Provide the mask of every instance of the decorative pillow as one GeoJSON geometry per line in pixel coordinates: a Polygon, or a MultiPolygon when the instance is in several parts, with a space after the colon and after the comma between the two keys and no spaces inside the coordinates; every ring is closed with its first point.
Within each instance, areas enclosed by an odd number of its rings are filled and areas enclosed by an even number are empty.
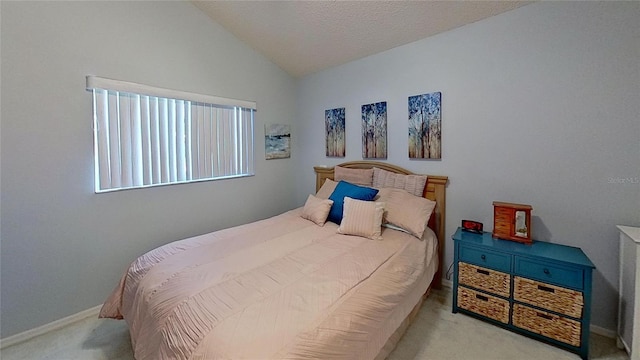
{"type": "Polygon", "coordinates": [[[328,199],[329,197],[333,192],[337,184],[336,182],[330,179],[325,179],[325,181],[321,187],[317,192],[315,196],[318,198],[324,199],[328,199]]]}
{"type": "Polygon", "coordinates": [[[328,215],[332,205],[334,204],[332,200],[318,198],[310,194],[307,199],[302,212],[301,217],[309,220],[315,223],[320,226],[323,226],[326,221],[328,215]]]}
{"type": "Polygon", "coordinates": [[[382,240],[381,233],[381,227],[384,210],[384,203],[371,201],[356,200],[349,197],[344,197],[344,207],[343,218],[337,232],[341,234],[360,236],[375,240],[382,240]]]}
{"type": "Polygon", "coordinates": [[[335,201],[329,213],[327,221],[328,220],[340,225],[343,215],[343,208],[344,198],[347,196],[353,199],[368,201],[373,200],[377,194],[379,190],[360,186],[344,181],[340,181],[337,185],[333,192],[329,197],[329,199],[335,201]]]}
{"type": "Polygon", "coordinates": [[[427,176],[421,175],[406,175],[394,173],[389,171],[373,167],[373,181],[372,186],[379,189],[384,188],[394,188],[403,189],[416,196],[422,197],[427,180],[427,176]]]}
{"type": "Polygon", "coordinates": [[[334,180],[339,181],[343,180],[355,184],[365,186],[372,186],[374,169],[353,169],[336,166],[334,168],[334,180]]]}
{"type": "Polygon", "coordinates": [[[379,193],[379,201],[385,202],[385,222],[402,228],[419,239],[421,239],[436,205],[435,201],[413,195],[405,190],[392,188],[382,188],[379,193]]]}

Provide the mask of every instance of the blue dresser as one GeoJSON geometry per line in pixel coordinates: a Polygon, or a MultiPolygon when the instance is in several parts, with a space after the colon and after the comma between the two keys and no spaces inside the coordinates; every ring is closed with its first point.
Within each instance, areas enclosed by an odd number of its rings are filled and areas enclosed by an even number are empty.
{"type": "Polygon", "coordinates": [[[453,236],[454,248],[453,311],[468,314],[518,333],[553,344],[578,354],[584,359],[588,359],[592,280],[592,272],[595,267],[581,249],[562,245],[536,241],[529,245],[511,241],[496,239],[490,233],[476,234],[463,231],[459,228],[453,236]]]}

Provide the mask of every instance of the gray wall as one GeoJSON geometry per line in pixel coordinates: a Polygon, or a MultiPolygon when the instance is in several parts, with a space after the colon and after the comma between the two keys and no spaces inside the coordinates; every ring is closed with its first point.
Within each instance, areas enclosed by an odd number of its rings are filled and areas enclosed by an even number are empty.
{"type": "MultiPolygon", "coordinates": [[[[541,240],[581,247],[595,264],[593,324],[609,330],[615,329],[618,273],[618,248],[616,224],[640,225],[640,21],[640,2],[543,2],[533,4],[423,40],[303,78],[298,85],[298,146],[292,151],[303,154],[297,160],[301,169],[310,165],[334,165],[343,161],[361,159],[360,105],[387,100],[388,110],[388,161],[419,173],[449,175],[446,236],[450,237],[462,219],[476,219],[492,230],[493,200],[530,204],[534,207],[532,229],[534,237],[541,240]],[[407,153],[407,96],[442,91],[442,161],[409,161],[407,153]],[[324,110],[346,106],[346,159],[325,158],[324,110]]],[[[314,189],[314,172],[306,171],[298,183],[297,197],[300,203],[314,189]]],[[[452,263],[452,241],[446,243],[446,267],[452,263]]]]}
{"type": "Polygon", "coordinates": [[[299,205],[289,195],[294,179],[287,174],[292,173],[294,159],[264,161],[264,123],[292,123],[295,105],[295,79],[235,38],[187,2],[11,2],[1,1],[2,104],[1,241],[1,338],[39,326],[100,304],[116,284],[123,270],[137,255],[167,242],[274,215],[299,205]],[[95,195],[93,189],[91,94],[85,90],[85,77],[89,74],[192,92],[256,101],[256,177],[125,191],[95,195]]]}

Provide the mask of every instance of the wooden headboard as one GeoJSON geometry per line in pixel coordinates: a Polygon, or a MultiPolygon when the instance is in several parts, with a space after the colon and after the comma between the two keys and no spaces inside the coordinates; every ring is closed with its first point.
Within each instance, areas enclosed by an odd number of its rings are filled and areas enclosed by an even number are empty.
{"type": "MultiPolygon", "coordinates": [[[[423,197],[431,200],[436,201],[436,207],[434,211],[435,219],[434,223],[430,221],[430,225],[438,237],[438,248],[439,266],[433,284],[434,288],[440,288],[443,272],[443,253],[445,238],[446,197],[446,185],[448,180],[448,176],[441,176],[427,175],[427,182],[424,190],[423,197]]],[[[412,172],[397,166],[385,163],[373,161],[353,161],[340,164],[337,166],[354,169],[369,169],[375,167],[392,172],[407,175],[415,175],[412,172]]],[[[318,191],[326,179],[334,180],[334,167],[317,167],[313,167],[316,173],[316,191],[318,191]]]]}

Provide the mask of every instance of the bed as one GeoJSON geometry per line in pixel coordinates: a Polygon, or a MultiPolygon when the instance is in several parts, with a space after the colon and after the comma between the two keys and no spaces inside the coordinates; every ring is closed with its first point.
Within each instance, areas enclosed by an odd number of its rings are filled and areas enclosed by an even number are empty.
{"type": "Polygon", "coordinates": [[[267,219],[166,244],[141,256],[132,263],[102,307],[99,317],[125,319],[129,327],[135,359],[338,359],[384,359],[391,352],[419,309],[430,287],[440,287],[446,202],[445,195],[446,177],[414,174],[402,168],[382,162],[357,161],[344,163],[334,167],[316,167],[316,194],[310,194],[304,206],[267,219]]]}

